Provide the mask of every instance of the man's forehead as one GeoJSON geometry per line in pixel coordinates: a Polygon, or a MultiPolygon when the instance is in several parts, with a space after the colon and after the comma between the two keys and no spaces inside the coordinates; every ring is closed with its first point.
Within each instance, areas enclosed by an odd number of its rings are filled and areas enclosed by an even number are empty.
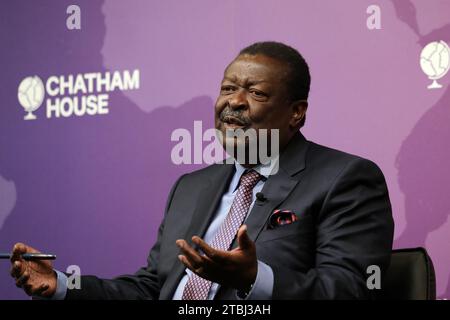
{"type": "Polygon", "coordinates": [[[240,82],[244,82],[250,84],[252,84],[269,83],[270,81],[262,77],[257,77],[249,75],[243,74],[233,74],[227,75],[226,73],[222,81],[240,82]]]}
{"type": "Polygon", "coordinates": [[[245,55],[243,56],[239,56],[229,64],[224,73],[224,80],[234,81],[244,81],[256,83],[270,82],[284,75],[286,70],[285,65],[282,63],[272,58],[260,55],[245,55]]]}

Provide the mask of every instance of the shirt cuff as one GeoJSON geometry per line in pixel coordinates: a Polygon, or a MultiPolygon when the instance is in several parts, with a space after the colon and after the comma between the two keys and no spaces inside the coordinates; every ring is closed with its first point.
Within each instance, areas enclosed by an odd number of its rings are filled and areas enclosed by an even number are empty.
{"type": "Polygon", "coordinates": [[[272,268],[266,264],[258,260],[258,267],[257,276],[255,282],[246,298],[243,299],[238,296],[236,290],[236,295],[237,299],[241,300],[268,300],[272,299],[272,294],[274,281],[274,277],[272,268]]]}
{"type": "Polygon", "coordinates": [[[32,296],[32,300],[64,300],[66,295],[67,289],[67,281],[68,279],[66,275],[60,271],[54,270],[57,276],[57,285],[56,290],[52,297],[46,298],[47,297],[37,296],[32,296]]]}
{"type": "Polygon", "coordinates": [[[68,277],[63,273],[57,270],[55,270],[55,271],[57,275],[57,285],[55,293],[51,298],[51,300],[64,300],[67,292],[67,283],[68,277]]]}

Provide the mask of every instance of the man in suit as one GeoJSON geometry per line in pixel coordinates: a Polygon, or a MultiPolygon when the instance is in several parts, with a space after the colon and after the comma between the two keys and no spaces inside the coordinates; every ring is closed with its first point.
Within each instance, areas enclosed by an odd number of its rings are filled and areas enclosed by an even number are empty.
{"type": "Polygon", "coordinates": [[[11,273],[18,287],[22,287],[29,295],[62,299],[304,299],[366,299],[374,297],[366,284],[368,266],[377,265],[383,274],[388,266],[393,237],[393,222],[388,192],[382,172],[373,162],[310,142],[298,130],[304,125],[310,82],[309,69],[303,57],[293,48],[277,42],[260,42],[243,49],[226,69],[215,108],[215,128],[224,134],[223,144],[236,146],[241,143],[248,149],[247,142],[225,137],[227,130],[278,130],[280,155],[277,159],[278,171],[272,175],[274,161],[263,163],[250,163],[246,157],[242,162],[216,164],[180,177],[173,187],[168,197],[164,218],[159,228],[157,241],[150,252],[147,265],[132,275],[124,275],[111,280],[90,276],[82,276],[80,289],[67,290],[67,276],[53,269],[48,261],[28,262],[21,259],[21,254],[37,250],[23,244],[16,244],[13,249],[11,273]]]}

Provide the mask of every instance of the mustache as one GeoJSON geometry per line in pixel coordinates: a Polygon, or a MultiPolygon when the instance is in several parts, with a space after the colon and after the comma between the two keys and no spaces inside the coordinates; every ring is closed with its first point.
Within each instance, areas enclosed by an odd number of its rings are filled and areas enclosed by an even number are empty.
{"type": "Polygon", "coordinates": [[[231,120],[234,122],[239,122],[239,125],[241,125],[245,126],[250,124],[251,122],[249,118],[244,116],[242,111],[237,111],[233,110],[229,107],[227,107],[220,113],[219,118],[222,122],[228,122],[231,120]]]}

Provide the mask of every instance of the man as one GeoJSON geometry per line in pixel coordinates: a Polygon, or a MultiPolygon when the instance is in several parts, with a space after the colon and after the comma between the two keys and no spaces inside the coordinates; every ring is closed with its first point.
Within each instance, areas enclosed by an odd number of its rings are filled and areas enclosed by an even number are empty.
{"type": "Polygon", "coordinates": [[[243,49],[225,70],[218,99],[215,106],[215,126],[224,136],[223,145],[238,145],[236,138],[226,136],[227,130],[278,130],[280,155],[278,160],[279,170],[274,174],[270,174],[274,162],[266,163],[243,161],[232,164],[216,164],[180,177],[169,194],[164,217],[158,232],[158,238],[148,257],[148,264],[133,275],[122,276],[111,280],[101,279],[94,276],[82,276],[81,289],[67,290],[66,275],[54,270],[48,261],[28,262],[21,258],[22,253],[37,251],[23,244],[16,244],[13,250],[11,273],[17,284],[30,295],[63,299],[357,299],[370,299],[373,295],[366,285],[367,267],[376,264],[384,273],[388,267],[393,237],[393,222],[387,188],[383,175],[375,164],[365,159],[321,146],[306,140],[298,130],[304,125],[310,82],[309,69],[303,57],[293,48],[277,42],[260,42],[243,49]]]}

